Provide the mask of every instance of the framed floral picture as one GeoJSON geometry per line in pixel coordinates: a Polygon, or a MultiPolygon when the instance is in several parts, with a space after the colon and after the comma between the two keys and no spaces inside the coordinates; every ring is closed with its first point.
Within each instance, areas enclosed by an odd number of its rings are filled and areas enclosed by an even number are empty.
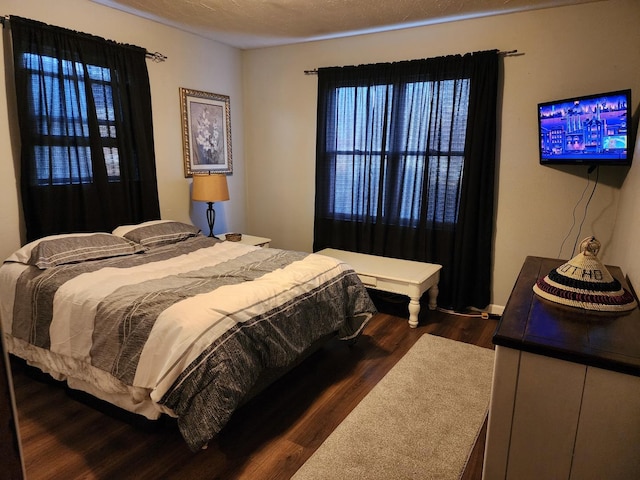
{"type": "Polygon", "coordinates": [[[230,100],[228,96],[215,94],[191,89],[180,88],[185,178],[191,177],[195,173],[232,173],[232,159],[230,113],[230,100]]]}

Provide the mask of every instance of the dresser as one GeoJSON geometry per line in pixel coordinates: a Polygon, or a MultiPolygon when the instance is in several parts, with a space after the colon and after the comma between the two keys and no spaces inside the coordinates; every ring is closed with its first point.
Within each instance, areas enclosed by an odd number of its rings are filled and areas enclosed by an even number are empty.
{"type": "MultiPolygon", "coordinates": [[[[623,480],[640,478],[640,312],[637,308],[627,312],[606,313],[565,306],[540,298],[531,290],[536,281],[565,262],[539,257],[526,258],[493,338],[496,352],[483,472],[484,480],[503,479],[523,480],[532,479],[590,479],[623,480]]],[[[627,283],[620,268],[607,266],[608,271],[628,289],[627,283]]]]}

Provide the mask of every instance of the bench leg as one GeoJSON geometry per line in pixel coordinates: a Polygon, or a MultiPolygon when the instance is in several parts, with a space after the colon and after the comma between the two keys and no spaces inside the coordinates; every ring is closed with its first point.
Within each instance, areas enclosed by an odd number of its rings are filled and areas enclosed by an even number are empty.
{"type": "Polygon", "coordinates": [[[437,307],[437,298],[439,291],[438,284],[434,284],[428,291],[429,297],[429,301],[428,305],[430,310],[435,310],[437,307]]]}
{"type": "Polygon", "coordinates": [[[419,298],[411,298],[408,306],[409,312],[409,326],[412,328],[416,328],[418,325],[418,319],[420,308],[420,303],[419,298]]]}

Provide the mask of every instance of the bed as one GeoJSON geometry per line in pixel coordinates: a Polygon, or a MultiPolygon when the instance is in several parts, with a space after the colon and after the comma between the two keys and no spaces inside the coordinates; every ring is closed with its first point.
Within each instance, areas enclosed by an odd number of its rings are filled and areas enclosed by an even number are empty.
{"type": "Polygon", "coordinates": [[[166,414],[176,418],[182,436],[193,452],[205,447],[226,424],[233,412],[277,372],[286,371],[325,339],[336,336],[349,342],[358,336],[376,309],[355,272],[346,264],[326,256],[221,241],[203,236],[196,227],[178,222],[160,221],[116,228],[112,233],[57,235],[29,243],[9,257],[0,268],[0,319],[9,351],[58,380],[126,410],[154,420],[166,414]]]}

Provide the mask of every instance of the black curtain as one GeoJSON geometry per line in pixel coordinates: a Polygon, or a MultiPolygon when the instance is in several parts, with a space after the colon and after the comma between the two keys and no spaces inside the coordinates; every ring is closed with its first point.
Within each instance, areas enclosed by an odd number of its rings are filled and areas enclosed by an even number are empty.
{"type": "Polygon", "coordinates": [[[329,247],[391,257],[443,264],[438,305],[462,312],[469,307],[485,308],[490,302],[491,286],[497,96],[498,92],[499,56],[497,50],[420,60],[360,66],[323,68],[318,70],[318,98],[314,251],[329,247]]]}
{"type": "Polygon", "coordinates": [[[10,21],[21,146],[21,193],[28,241],[50,234],[73,232],[108,231],[121,224],[131,224],[160,217],[155,164],[150,88],[144,49],[18,17],[12,16],[10,21]]]}

